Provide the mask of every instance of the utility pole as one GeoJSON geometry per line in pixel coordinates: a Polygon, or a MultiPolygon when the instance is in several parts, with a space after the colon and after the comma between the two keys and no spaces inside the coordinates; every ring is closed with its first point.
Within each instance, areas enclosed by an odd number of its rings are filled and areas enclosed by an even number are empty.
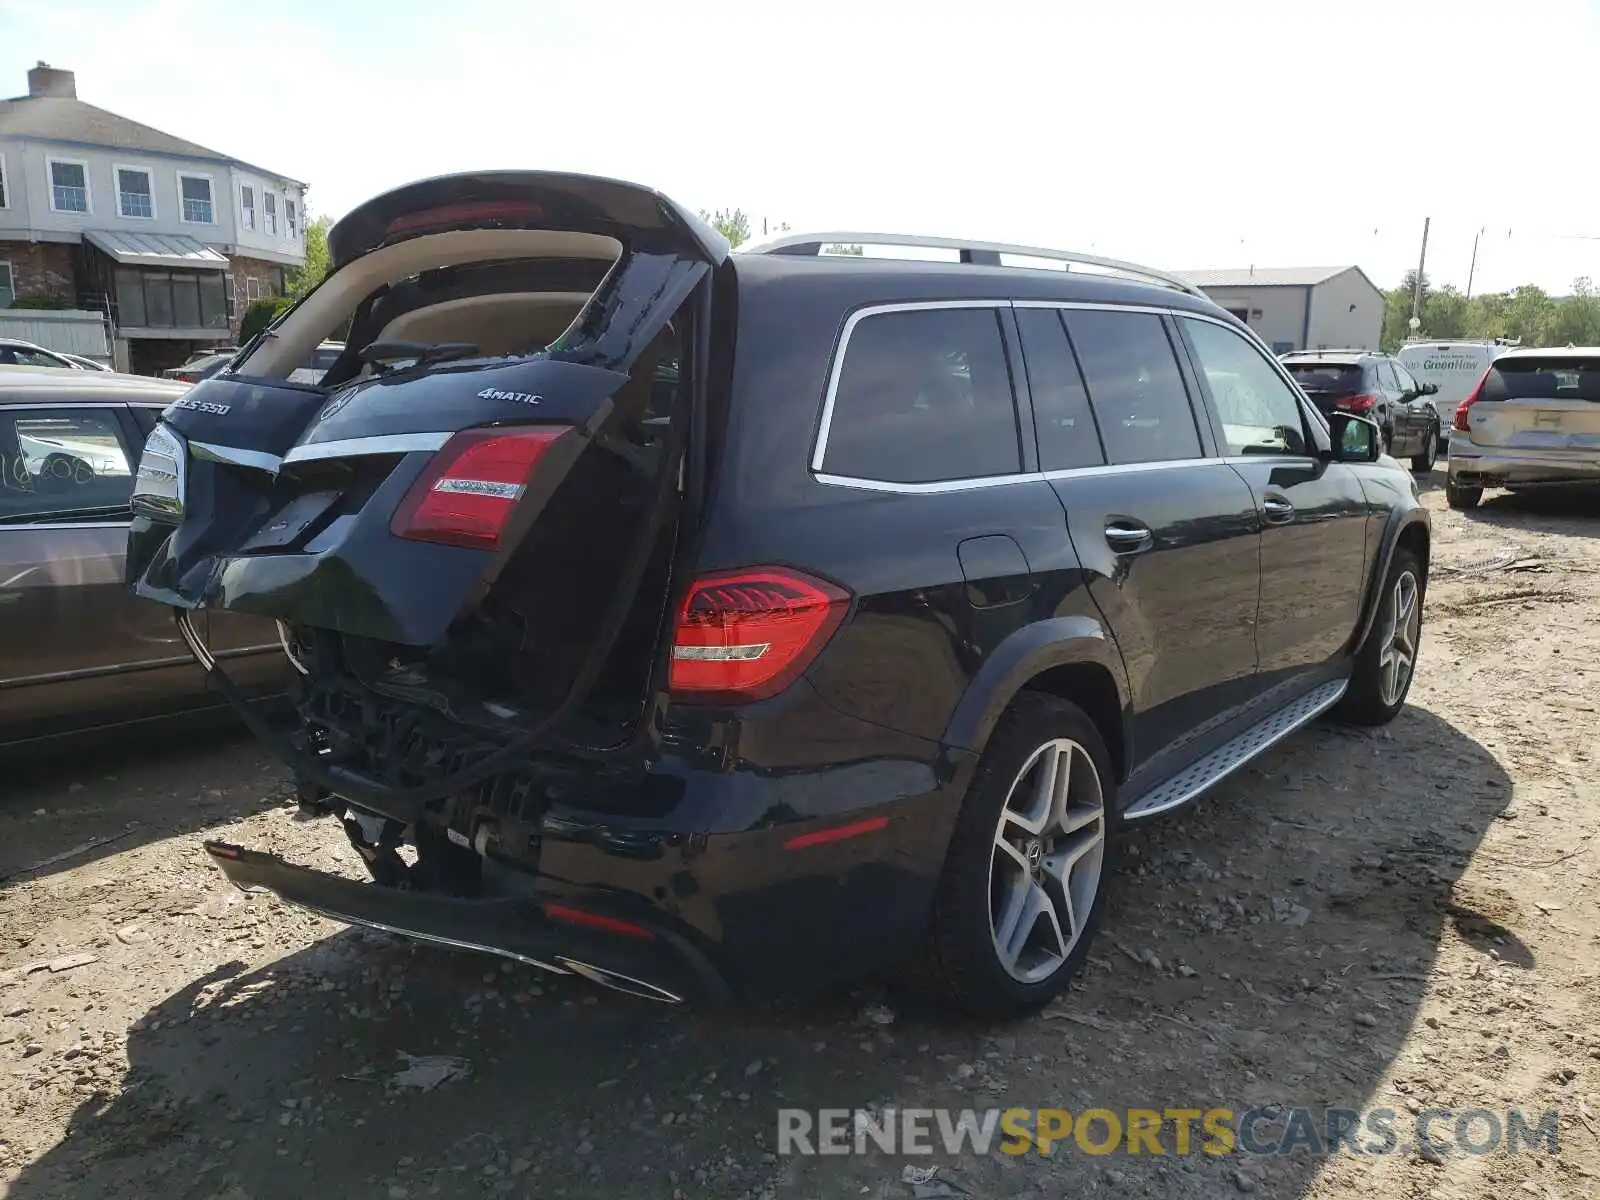
{"type": "Polygon", "coordinates": [[[1486,231],[1486,226],[1481,228],[1475,236],[1465,295],[1465,299],[1470,300],[1472,295],[1473,284],[1475,272],[1476,259],[1478,254],[1479,243],[1482,233],[1486,231]]]}
{"type": "Polygon", "coordinates": [[[1413,336],[1417,335],[1421,325],[1420,316],[1427,243],[1431,218],[1425,218],[1419,262],[1414,282],[1413,305],[1409,326],[1413,336]]]}

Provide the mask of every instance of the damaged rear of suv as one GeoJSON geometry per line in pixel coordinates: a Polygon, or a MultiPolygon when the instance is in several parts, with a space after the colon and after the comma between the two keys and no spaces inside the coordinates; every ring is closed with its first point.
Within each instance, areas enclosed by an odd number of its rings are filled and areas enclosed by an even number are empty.
{"type": "Polygon", "coordinates": [[[1419,634],[1428,527],[1412,481],[1381,453],[1376,426],[1350,414],[1322,419],[1249,332],[1181,280],[1129,264],[1042,250],[1090,272],[1008,266],[1009,247],[963,242],[956,264],[820,255],[863,236],[782,237],[747,254],[660,194],[618,181],[528,171],[428,179],[371,200],[330,230],[330,275],[231,363],[168,408],[139,462],[127,567],[136,593],[172,608],[189,648],[224,695],[241,700],[190,615],[216,608],[273,618],[297,678],[298,721],[286,735],[240,712],[295,770],[305,808],[339,821],[372,878],[358,883],[224,842],[207,847],[229,879],[343,920],[517,959],[659,1001],[714,1001],[815,988],[911,954],[948,999],[975,1012],[1027,1012],[1060,993],[1088,952],[1119,825],[1173,809],[1331,705],[1366,724],[1389,720],[1405,701],[1419,634]],[[347,327],[342,350],[315,386],[290,378],[317,346],[347,327]]]}

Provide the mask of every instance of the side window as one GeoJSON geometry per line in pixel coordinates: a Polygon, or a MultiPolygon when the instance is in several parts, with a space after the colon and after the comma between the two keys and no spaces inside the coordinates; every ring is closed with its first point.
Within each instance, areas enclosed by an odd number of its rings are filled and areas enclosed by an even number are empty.
{"type": "Polygon", "coordinates": [[[1402,393],[1409,393],[1414,395],[1419,389],[1415,379],[1403,365],[1397,361],[1390,364],[1398,381],[1399,389],[1402,393]]]}
{"type": "Polygon", "coordinates": [[[857,322],[847,343],[839,375],[821,470],[828,474],[883,482],[924,483],[1010,474],[1022,469],[1016,411],[997,309],[984,307],[917,310],[873,314],[857,322]]]}
{"type": "Polygon", "coordinates": [[[1307,446],[1302,411],[1293,390],[1258,351],[1234,331],[1209,322],[1183,318],[1184,326],[1223,428],[1224,439],[1230,454],[1306,454],[1307,446]]]}
{"type": "Polygon", "coordinates": [[[1082,369],[1094,415],[1111,465],[1200,457],[1202,452],[1198,431],[1181,374],[1161,318],[1153,314],[1096,310],[1071,310],[1063,315],[1082,369]]]}
{"type": "Polygon", "coordinates": [[[1084,384],[1058,310],[1050,309],[1018,308],[1015,315],[1020,329],[1029,382],[1042,471],[1049,471],[1103,464],[1105,460],[1084,384]]]}
{"type": "Polygon", "coordinates": [[[101,515],[128,505],[133,483],[129,456],[115,410],[62,408],[50,410],[22,409],[0,413],[0,453],[4,453],[0,478],[0,522],[15,523],[46,519],[59,520],[101,515]]]}
{"type": "Polygon", "coordinates": [[[1380,361],[1373,366],[1380,389],[1387,391],[1395,391],[1402,390],[1394,372],[1389,363],[1380,361]]]}

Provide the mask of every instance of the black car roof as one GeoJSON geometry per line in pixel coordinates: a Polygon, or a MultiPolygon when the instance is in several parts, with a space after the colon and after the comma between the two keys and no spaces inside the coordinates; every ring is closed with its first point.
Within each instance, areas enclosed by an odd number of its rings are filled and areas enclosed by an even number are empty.
{"type": "Polygon", "coordinates": [[[900,259],[734,253],[728,258],[742,284],[765,285],[778,282],[824,291],[834,289],[847,307],[945,299],[1009,299],[1155,306],[1189,311],[1240,324],[1218,305],[1172,288],[1087,272],[900,259]]]}

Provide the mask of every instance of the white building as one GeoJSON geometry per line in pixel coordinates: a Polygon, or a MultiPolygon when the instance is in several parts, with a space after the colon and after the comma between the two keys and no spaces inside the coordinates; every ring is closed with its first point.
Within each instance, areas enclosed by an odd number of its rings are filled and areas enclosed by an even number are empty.
{"type": "Polygon", "coordinates": [[[1357,266],[1186,271],[1181,274],[1205,291],[1214,302],[1247,323],[1277,354],[1292,350],[1337,348],[1378,350],[1384,315],[1384,295],[1357,266]]]}
{"type": "Polygon", "coordinates": [[[249,301],[284,291],[284,269],[304,263],[305,185],[78,100],[74,73],[40,64],[28,73],[28,94],[0,102],[0,308],[22,301],[107,312],[114,326],[117,364],[150,374],[180,362],[195,348],[231,341],[249,301]]]}

